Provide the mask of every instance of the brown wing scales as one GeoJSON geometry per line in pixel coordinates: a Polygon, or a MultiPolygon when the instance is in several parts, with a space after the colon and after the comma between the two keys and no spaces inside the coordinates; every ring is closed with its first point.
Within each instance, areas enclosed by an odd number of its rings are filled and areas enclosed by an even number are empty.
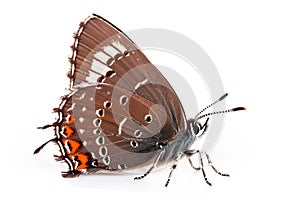
{"type": "Polygon", "coordinates": [[[94,15],[83,21],[74,37],[73,53],[70,59],[71,69],[69,73],[71,94],[64,97],[60,106],[57,110],[59,117],[58,121],[54,123],[58,142],[62,154],[61,158],[69,164],[70,170],[64,176],[71,177],[83,173],[87,173],[105,170],[119,170],[135,168],[151,163],[163,146],[167,144],[175,138],[176,134],[181,133],[185,130],[185,115],[177,95],[167,81],[158,70],[145,56],[131,40],[121,31],[106,20],[98,16],[94,15]]]}

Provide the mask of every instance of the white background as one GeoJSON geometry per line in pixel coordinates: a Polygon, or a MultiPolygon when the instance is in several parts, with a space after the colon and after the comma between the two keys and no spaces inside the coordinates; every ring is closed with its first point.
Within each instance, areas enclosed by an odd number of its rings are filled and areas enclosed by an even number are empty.
{"type": "Polygon", "coordinates": [[[110,199],[151,199],[170,198],[174,197],[196,199],[254,199],[271,198],[299,199],[299,138],[299,105],[300,29],[300,6],[297,1],[214,1],[198,1],[194,3],[187,1],[122,1],[28,1],[1,1],[0,10],[1,31],[0,35],[1,67],[1,122],[1,165],[1,196],[10,199],[63,199],[110,199]],[[55,116],[50,114],[52,109],[58,105],[60,96],[64,94],[68,81],[65,75],[69,66],[67,56],[71,53],[69,47],[73,42],[72,33],[77,30],[78,23],[93,12],[98,13],[125,31],[141,28],[164,28],[179,32],[197,42],[210,56],[219,70],[226,91],[230,93],[227,102],[228,107],[243,105],[249,109],[245,112],[227,115],[221,140],[210,156],[219,170],[230,173],[230,178],[220,177],[207,168],[208,179],[213,183],[212,188],[206,185],[201,174],[192,171],[187,164],[186,160],[182,160],[174,173],[168,189],[163,186],[168,174],[168,169],[152,174],[142,181],[133,181],[133,175],[113,176],[109,175],[85,176],[75,179],[63,179],[60,175],[60,164],[53,160],[52,154],[58,151],[51,143],[40,154],[32,156],[34,149],[53,136],[52,130],[40,131],[35,128],[53,121],[55,116]]]}

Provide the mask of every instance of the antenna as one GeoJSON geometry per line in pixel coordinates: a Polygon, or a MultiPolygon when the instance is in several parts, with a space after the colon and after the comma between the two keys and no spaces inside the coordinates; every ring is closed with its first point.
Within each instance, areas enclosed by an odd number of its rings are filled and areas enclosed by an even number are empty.
{"type": "Polygon", "coordinates": [[[199,118],[201,114],[202,113],[206,110],[214,105],[219,102],[226,98],[228,95],[228,93],[226,93],[217,100],[206,107],[199,112],[195,117],[195,119],[199,118]]]}
{"type": "Polygon", "coordinates": [[[246,110],[246,108],[244,107],[238,107],[234,108],[226,110],[213,112],[201,115],[196,118],[195,121],[197,121],[202,118],[212,115],[225,113],[238,111],[242,110],[246,110]]]}
{"type": "Polygon", "coordinates": [[[228,93],[225,93],[224,95],[220,97],[220,98],[203,109],[195,116],[195,122],[202,118],[212,115],[225,113],[238,111],[242,110],[246,110],[246,108],[244,107],[238,107],[226,110],[221,111],[217,111],[205,114],[202,114],[203,112],[217,103],[225,99],[228,95],[228,93]]]}

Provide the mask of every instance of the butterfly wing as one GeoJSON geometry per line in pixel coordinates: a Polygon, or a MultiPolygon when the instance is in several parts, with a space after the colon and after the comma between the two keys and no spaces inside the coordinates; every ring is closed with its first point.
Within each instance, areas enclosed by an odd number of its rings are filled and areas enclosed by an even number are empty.
{"type": "Polygon", "coordinates": [[[56,128],[59,146],[62,152],[62,159],[66,160],[71,170],[64,175],[71,177],[83,172],[94,172],[104,170],[110,171],[139,168],[153,162],[161,148],[174,140],[177,134],[183,133],[186,128],[184,111],[176,94],[170,85],[160,72],[149,61],[145,56],[127,36],[106,20],[96,15],[93,15],[80,24],[80,28],[75,35],[75,41],[73,47],[73,54],[71,58],[71,69],[69,74],[71,94],[64,98],[59,109],[59,118],[56,128]]]}

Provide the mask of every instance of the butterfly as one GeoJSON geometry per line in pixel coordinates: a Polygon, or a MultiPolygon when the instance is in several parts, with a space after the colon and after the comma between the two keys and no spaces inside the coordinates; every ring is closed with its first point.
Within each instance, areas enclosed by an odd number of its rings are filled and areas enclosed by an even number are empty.
{"type": "Polygon", "coordinates": [[[225,98],[227,93],[205,108],[192,119],[187,120],[183,108],[177,95],[169,83],[156,67],[150,62],[134,42],[118,28],[108,21],[100,16],[93,14],[80,23],[78,31],[74,35],[75,42],[72,46],[72,55],[70,59],[71,66],[68,76],[70,81],[69,86],[70,92],[61,98],[61,104],[53,110],[58,114],[57,120],[53,123],[39,128],[44,129],[54,127],[55,137],[43,144],[35,150],[34,154],[38,153],[48,142],[54,142],[58,145],[61,154],[55,158],[68,164],[68,171],[62,172],[63,177],[75,177],[82,174],[101,173],[120,173],[145,169],[144,174],[134,179],[141,179],[148,175],[155,168],[161,166],[172,165],[165,187],[169,184],[171,176],[181,158],[187,157],[193,169],[202,171],[206,183],[211,185],[206,176],[203,164],[203,159],[207,159],[209,164],[216,173],[223,176],[229,175],[220,173],[213,165],[208,154],[191,148],[194,141],[205,133],[208,127],[209,115],[244,110],[244,106],[217,112],[203,114],[204,111],[225,98]],[[199,156],[199,165],[195,166],[191,158],[194,154],[199,156]],[[205,123],[201,124],[199,120],[206,117],[205,123]]]}

